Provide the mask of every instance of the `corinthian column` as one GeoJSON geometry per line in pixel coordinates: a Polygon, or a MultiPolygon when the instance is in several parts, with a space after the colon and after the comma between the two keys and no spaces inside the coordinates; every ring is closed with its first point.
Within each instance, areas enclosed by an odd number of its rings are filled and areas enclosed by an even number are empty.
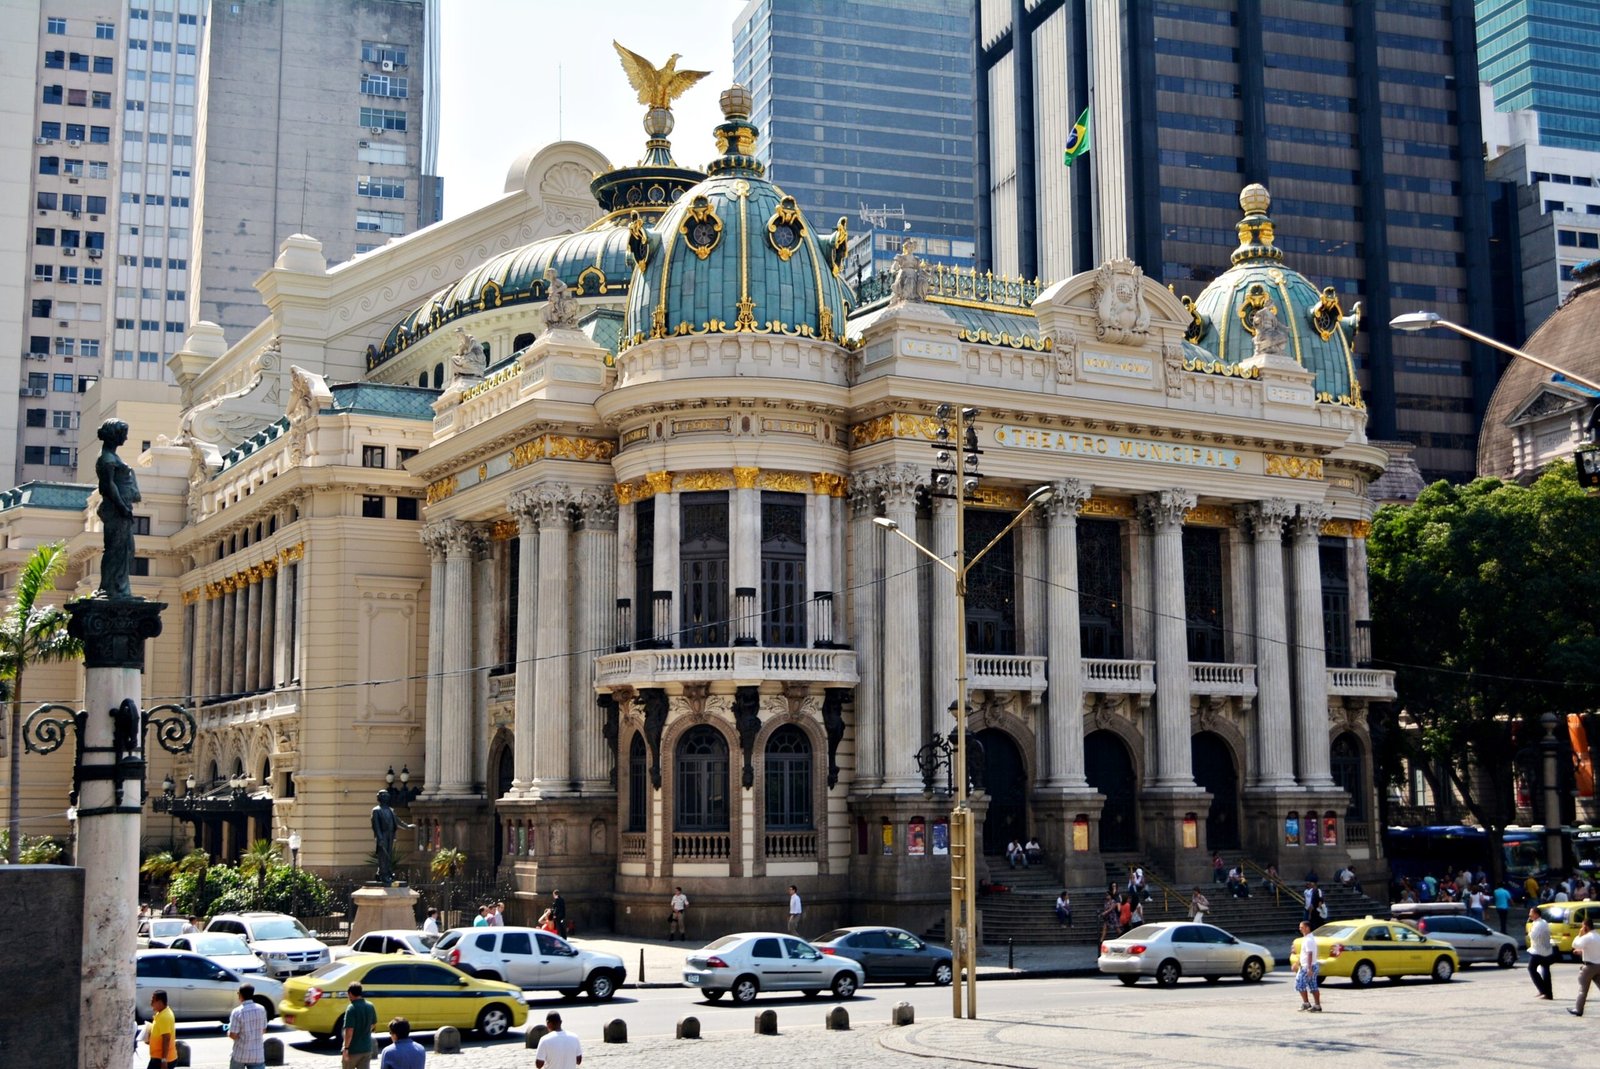
{"type": "Polygon", "coordinates": [[[470,795],[472,788],[473,722],[474,718],[473,625],[473,564],[482,544],[482,533],[470,525],[459,521],[450,521],[444,528],[446,554],[445,571],[444,642],[441,726],[440,794],[457,796],[470,795]]]}
{"type": "MultiPolygon", "coordinates": [[[[921,791],[923,782],[914,757],[925,740],[922,649],[922,612],[919,602],[919,553],[903,539],[884,532],[885,602],[882,622],[884,679],[884,788],[899,791],[921,791]]],[[[885,515],[913,538],[916,533],[916,493],[920,477],[918,469],[909,465],[897,465],[884,470],[885,515]]],[[[935,584],[935,601],[949,594],[942,582],[935,584]]],[[[950,581],[941,571],[941,580],[950,581]]]]}
{"type": "Polygon", "coordinates": [[[1180,488],[1148,495],[1140,500],[1140,514],[1151,534],[1151,554],[1154,589],[1155,626],[1156,724],[1155,772],[1152,787],[1193,788],[1190,734],[1190,689],[1187,653],[1186,612],[1181,533],[1184,514],[1196,504],[1196,496],[1180,488]]]}
{"type": "Polygon", "coordinates": [[[534,716],[534,793],[543,796],[567,792],[571,776],[570,746],[571,742],[569,653],[570,647],[568,614],[559,608],[568,604],[572,492],[566,484],[542,485],[531,491],[539,529],[539,603],[544,609],[537,622],[538,632],[534,716]]]}
{"type": "Polygon", "coordinates": [[[536,663],[538,634],[538,545],[537,510],[531,491],[522,491],[512,497],[508,505],[519,525],[518,590],[514,710],[513,767],[512,794],[520,797],[527,794],[534,780],[536,663]]]}
{"type": "Polygon", "coordinates": [[[274,690],[277,682],[274,664],[277,564],[275,560],[267,560],[261,567],[261,602],[259,616],[259,629],[256,635],[258,646],[259,667],[258,688],[264,690],[274,690]]]}
{"type": "Polygon", "coordinates": [[[219,652],[218,696],[235,694],[237,690],[236,684],[234,639],[236,615],[234,609],[236,594],[235,582],[231,576],[222,580],[223,595],[221,599],[221,636],[219,652]]]}
{"type": "Polygon", "coordinates": [[[1087,789],[1083,740],[1083,696],[1076,519],[1092,491],[1088,483],[1069,478],[1052,484],[1053,495],[1043,510],[1047,524],[1049,584],[1046,591],[1048,695],[1046,737],[1048,741],[1047,788],[1087,789]]]}
{"type": "Polygon", "coordinates": [[[247,649],[251,645],[248,640],[250,625],[249,607],[251,586],[245,573],[241,572],[238,576],[233,605],[234,623],[232,656],[234,679],[233,693],[241,693],[249,689],[250,685],[247,670],[247,649]]]}
{"type": "Polygon", "coordinates": [[[851,599],[851,634],[858,656],[859,682],[854,692],[856,769],[855,788],[868,789],[877,787],[882,776],[881,729],[881,678],[879,630],[882,619],[880,604],[882,570],[883,536],[872,522],[878,511],[880,482],[877,473],[869,472],[852,477],[849,488],[851,515],[851,547],[848,585],[851,599]]]}
{"type": "Polygon", "coordinates": [[[253,692],[260,690],[260,649],[262,576],[259,567],[252,566],[247,572],[248,586],[246,592],[245,616],[247,623],[243,634],[245,674],[244,691],[253,692]]]}
{"type": "Polygon", "coordinates": [[[1270,788],[1294,786],[1293,733],[1291,714],[1289,661],[1281,541],[1283,527],[1293,514],[1293,506],[1286,500],[1273,498],[1240,508],[1240,518],[1253,532],[1253,598],[1255,609],[1254,644],[1258,689],[1255,716],[1258,758],[1251,785],[1270,788]]]}
{"type": "Polygon", "coordinates": [[[604,713],[592,684],[595,658],[611,651],[614,645],[614,594],[616,583],[617,502],[611,486],[584,489],[577,495],[576,508],[580,524],[573,538],[576,561],[576,587],[573,593],[573,607],[576,620],[576,656],[572,658],[571,707],[577,720],[573,725],[576,767],[575,774],[586,792],[610,791],[610,759],[604,735],[604,713]]]}
{"type": "Polygon", "coordinates": [[[1324,504],[1301,504],[1293,522],[1291,548],[1293,573],[1295,628],[1294,722],[1300,784],[1304,787],[1324,788],[1333,787],[1330,768],[1326,659],[1318,540],[1322,525],[1331,515],[1331,510],[1324,504]]]}
{"type": "MultiPolygon", "coordinates": [[[[931,658],[931,705],[935,727],[946,725],[946,712],[957,699],[957,676],[968,674],[961,672],[958,658],[966,654],[956,647],[956,626],[953,578],[944,570],[937,567],[930,571],[931,587],[931,603],[929,607],[931,658]]],[[[956,549],[956,504],[953,498],[934,497],[931,502],[932,520],[931,549],[942,558],[954,564],[956,549]]],[[[915,527],[902,524],[906,533],[915,536],[915,527]]],[[[910,549],[897,538],[890,536],[892,541],[910,549]]]]}
{"type": "MultiPolygon", "coordinates": [[[[445,629],[446,545],[443,525],[434,524],[425,529],[421,539],[429,552],[431,562],[428,655],[426,687],[424,773],[423,793],[432,795],[439,785],[442,737],[443,679],[442,674],[445,629]]],[[[280,643],[286,641],[287,631],[281,631],[280,643]]]]}

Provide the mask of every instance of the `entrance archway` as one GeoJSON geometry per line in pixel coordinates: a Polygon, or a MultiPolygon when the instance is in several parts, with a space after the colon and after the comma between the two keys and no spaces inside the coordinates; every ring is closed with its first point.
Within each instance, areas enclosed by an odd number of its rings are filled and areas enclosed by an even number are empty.
{"type": "Polygon", "coordinates": [[[1137,805],[1137,782],[1131,754],[1121,738],[1111,731],[1101,730],[1089,733],[1084,740],[1086,777],[1090,785],[1106,798],[1100,820],[1100,850],[1106,853],[1134,852],[1139,848],[1137,805]]]}
{"type": "Polygon", "coordinates": [[[1332,744],[1330,756],[1331,773],[1334,783],[1350,795],[1350,801],[1346,813],[1346,821],[1366,821],[1366,793],[1364,787],[1362,748],[1360,740],[1351,732],[1346,731],[1337,736],[1332,744]]]}
{"type": "MultiPolygon", "coordinates": [[[[495,771],[494,792],[492,797],[496,799],[504,797],[510,792],[514,778],[514,750],[510,738],[501,740],[500,749],[494,764],[495,771]]],[[[503,858],[505,849],[505,834],[496,818],[493,834],[493,864],[497,870],[503,858]]]]}
{"type": "Polygon", "coordinates": [[[986,854],[1002,854],[1009,840],[1026,841],[1031,831],[1026,827],[1027,772],[1021,753],[1010,735],[997,728],[988,728],[975,734],[975,738],[983,747],[985,760],[984,787],[989,799],[989,806],[984,820],[983,849],[986,854]]]}
{"type": "Polygon", "coordinates": [[[1213,732],[1199,732],[1191,737],[1191,752],[1193,773],[1197,785],[1213,795],[1206,823],[1206,849],[1211,850],[1237,850],[1241,845],[1239,821],[1238,775],[1231,749],[1221,736],[1213,732]]]}

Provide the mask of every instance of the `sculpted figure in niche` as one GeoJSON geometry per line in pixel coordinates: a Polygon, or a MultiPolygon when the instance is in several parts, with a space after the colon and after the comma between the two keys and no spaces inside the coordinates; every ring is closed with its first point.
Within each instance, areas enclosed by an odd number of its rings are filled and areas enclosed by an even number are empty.
{"type": "Polygon", "coordinates": [[[1259,356],[1269,355],[1282,356],[1287,354],[1289,335],[1288,331],[1280,321],[1277,306],[1269,300],[1254,316],[1254,355],[1259,356]]]}
{"type": "Polygon", "coordinates": [[[928,293],[928,282],[923,265],[915,254],[916,242],[912,239],[906,239],[892,263],[892,294],[891,303],[921,303],[925,301],[928,293]]]}
{"type": "Polygon", "coordinates": [[[571,329],[576,327],[578,315],[578,304],[569,286],[560,279],[552,266],[545,270],[544,277],[547,284],[547,295],[545,313],[546,329],[566,328],[571,329]]]}
{"type": "Polygon", "coordinates": [[[1105,341],[1122,344],[1137,344],[1149,333],[1150,317],[1144,294],[1145,277],[1141,268],[1131,260],[1123,258],[1107,261],[1098,270],[1093,294],[1098,322],[1096,335],[1105,341]]]}
{"type": "Polygon", "coordinates": [[[487,356],[481,343],[473,336],[465,332],[463,328],[457,327],[458,343],[457,351],[452,355],[452,366],[455,375],[481,376],[487,368],[487,356]]]}
{"type": "Polygon", "coordinates": [[[129,582],[134,560],[134,516],[132,507],[141,497],[134,473],[115,451],[126,442],[129,430],[128,423],[110,418],[103,423],[96,433],[103,446],[95,467],[101,501],[96,512],[103,525],[103,550],[100,586],[96,596],[108,598],[133,598],[129,582]]]}

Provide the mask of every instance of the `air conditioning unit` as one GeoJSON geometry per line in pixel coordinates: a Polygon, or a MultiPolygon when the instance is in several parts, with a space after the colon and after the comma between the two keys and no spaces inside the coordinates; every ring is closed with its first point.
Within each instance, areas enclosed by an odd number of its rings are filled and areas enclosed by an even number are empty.
{"type": "MultiPolygon", "coordinates": [[[[358,148],[362,148],[364,149],[370,147],[369,141],[365,140],[359,140],[358,143],[358,148]]],[[[42,210],[41,215],[45,214],[42,210]]]]}
{"type": "Polygon", "coordinates": [[[62,249],[62,254],[65,256],[75,256],[78,251],[74,248],[69,247],[62,249]]]}
{"type": "Polygon", "coordinates": [[[391,60],[383,60],[380,65],[382,70],[386,72],[392,72],[395,68],[395,63],[391,60]]]}
{"type": "Polygon", "coordinates": [[[68,328],[70,325],[70,321],[62,320],[58,322],[58,327],[63,328],[68,328]]]}
{"type": "Polygon", "coordinates": [[[20,395],[30,397],[43,397],[46,391],[40,387],[24,387],[19,390],[20,395]]]}
{"type": "Polygon", "coordinates": [[[374,137],[381,136],[384,132],[384,127],[370,127],[368,130],[369,135],[374,137]]]}
{"type": "Polygon", "coordinates": [[[100,216],[96,214],[91,214],[89,217],[90,221],[99,221],[100,216]]]}
{"type": "Polygon", "coordinates": [[[97,260],[101,259],[103,255],[103,251],[99,249],[88,249],[88,257],[93,260],[97,260]]]}
{"type": "Polygon", "coordinates": [[[68,180],[69,184],[80,184],[80,179],[77,177],[69,177],[68,180]]]}
{"type": "Polygon", "coordinates": [[[46,145],[51,143],[51,139],[46,138],[41,136],[34,139],[34,143],[37,145],[46,145]]]}
{"type": "Polygon", "coordinates": [[[81,147],[83,141],[76,139],[71,139],[67,142],[70,147],[81,147]]]}
{"type": "Polygon", "coordinates": [[[80,218],[81,214],[81,210],[72,210],[70,213],[71,218],[75,219],[80,218]]]}

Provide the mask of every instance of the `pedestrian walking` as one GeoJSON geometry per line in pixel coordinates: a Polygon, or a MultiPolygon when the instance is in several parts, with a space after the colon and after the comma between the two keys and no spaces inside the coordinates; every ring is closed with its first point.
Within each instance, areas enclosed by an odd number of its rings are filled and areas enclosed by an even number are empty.
{"type": "Polygon", "coordinates": [[[363,997],[363,989],[361,983],[351,983],[346,991],[349,1003],[342,1019],[342,1069],[369,1069],[374,1053],[373,1029],[376,1025],[377,1016],[375,1008],[371,1002],[363,997]]]}
{"type": "Polygon", "coordinates": [[[1498,918],[1501,933],[1506,935],[1511,903],[1511,895],[1509,889],[1503,883],[1494,889],[1493,902],[1498,918]]]}
{"type": "Polygon", "coordinates": [[[803,904],[796,885],[789,885],[789,897],[787,931],[791,934],[798,935],[799,926],[803,912],[803,904]]]}
{"type": "Polygon", "coordinates": [[[1556,959],[1549,925],[1542,913],[1535,907],[1529,909],[1527,939],[1529,954],[1528,972],[1540,999],[1553,1000],[1553,989],[1550,965],[1556,959]]]}
{"type": "Polygon", "coordinates": [[[1600,975],[1600,936],[1594,932],[1592,921],[1586,916],[1580,927],[1579,935],[1573,940],[1572,949],[1574,955],[1581,955],[1582,963],[1578,976],[1579,992],[1574,1009],[1570,1007],[1568,1012],[1577,1017],[1582,1017],[1590,986],[1600,975]]]}
{"type": "Polygon", "coordinates": [[[441,932],[438,914],[438,909],[429,907],[421,929],[424,934],[438,936],[441,932]]]}
{"type": "Polygon", "coordinates": [[[232,1010],[229,1017],[227,1034],[232,1043],[230,1058],[230,1069],[265,1069],[264,1034],[267,1024],[267,1015],[261,1005],[254,1001],[255,989],[252,984],[242,984],[237,993],[238,1003],[232,1010]]]}
{"type": "Polygon", "coordinates": [[[1193,921],[1197,923],[1203,923],[1205,914],[1209,909],[1209,902],[1197,884],[1193,891],[1190,905],[1193,921]]]}
{"type": "Polygon", "coordinates": [[[552,903],[551,907],[558,934],[564,939],[569,937],[569,929],[567,919],[566,903],[559,889],[552,889],[552,903]]]}
{"type": "Polygon", "coordinates": [[[561,1015],[556,1011],[550,1011],[546,1017],[547,1033],[540,1039],[536,1050],[535,1061],[536,1069],[575,1069],[582,1064],[583,1058],[581,1043],[574,1034],[563,1030],[561,1015]]]}
{"type": "Polygon", "coordinates": [[[175,1032],[175,1017],[168,1005],[168,996],[166,990],[157,990],[152,994],[151,1001],[152,1019],[149,1025],[148,1040],[149,1058],[146,1069],[170,1069],[177,1056],[175,1032]]]}
{"type": "Polygon", "coordinates": [[[1303,920],[1300,925],[1301,938],[1295,977],[1295,990],[1301,996],[1301,1011],[1322,1012],[1318,979],[1318,941],[1312,932],[1311,923],[1303,920]]]}
{"type": "Polygon", "coordinates": [[[504,926],[504,915],[505,905],[503,901],[494,903],[490,909],[489,918],[489,922],[490,926],[504,926]]]}
{"type": "Polygon", "coordinates": [[[410,1038],[411,1025],[406,1017],[395,1017],[387,1024],[391,1043],[381,1056],[380,1069],[425,1069],[426,1052],[420,1045],[410,1038]]]}
{"type": "Polygon", "coordinates": [[[1099,916],[1102,926],[1099,940],[1104,941],[1108,936],[1115,937],[1120,934],[1119,915],[1119,904],[1114,893],[1108,892],[1105,898],[1099,916]]]}
{"type": "Polygon", "coordinates": [[[681,886],[676,886],[670,901],[668,935],[669,941],[675,939],[686,940],[685,921],[686,911],[689,905],[689,901],[681,886]]]}

